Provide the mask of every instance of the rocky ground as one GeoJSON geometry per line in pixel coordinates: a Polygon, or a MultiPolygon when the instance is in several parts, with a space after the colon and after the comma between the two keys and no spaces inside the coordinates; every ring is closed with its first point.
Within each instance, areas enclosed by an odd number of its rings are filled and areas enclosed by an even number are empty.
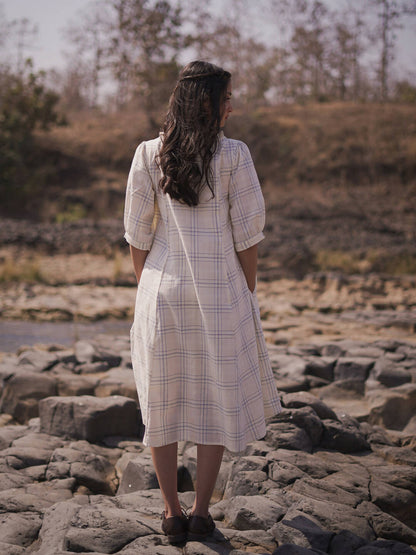
{"type": "MultiPolygon", "coordinates": [[[[270,354],[278,388],[282,393],[283,412],[268,423],[267,435],[238,455],[226,453],[218,481],[211,511],[219,530],[205,542],[192,542],[176,547],[169,546],[160,532],[161,499],[148,450],[140,441],[142,431],[127,337],[98,336],[93,342],[79,341],[72,350],[53,345],[20,349],[16,354],[3,354],[0,371],[2,381],[0,443],[0,552],[5,555],[28,553],[55,555],[67,553],[184,554],[232,553],[291,554],[318,553],[370,555],[412,554],[416,545],[416,344],[387,338],[369,342],[346,340],[293,345],[270,344],[270,354]]],[[[181,443],[178,476],[184,508],[192,505],[195,474],[195,446],[181,443]]]]}
{"type": "MultiPolygon", "coordinates": [[[[249,446],[244,454],[225,454],[211,511],[217,523],[217,533],[206,541],[171,547],[159,531],[162,503],[148,449],[139,441],[143,433],[131,367],[128,336],[105,335],[67,347],[56,344],[23,346],[15,353],[0,353],[0,554],[38,553],[44,555],[71,553],[175,554],[248,553],[287,555],[330,553],[336,555],[382,555],[416,553],[416,277],[368,273],[368,256],[362,259],[363,276],[314,271],[317,249],[370,247],[377,244],[391,252],[414,252],[414,227],[407,212],[392,220],[339,216],[321,207],[336,200],[340,210],[347,210],[338,190],[333,198],[309,198],[307,212],[280,196],[283,207],[261,248],[257,296],[277,386],[282,395],[283,412],[268,423],[266,438],[249,446]]],[[[131,321],[135,294],[135,284],[127,249],[121,237],[120,222],[74,222],[58,226],[1,220],[0,225],[0,328],[6,331],[10,321],[59,322],[131,321]]],[[[195,475],[195,446],[180,444],[178,476],[183,507],[192,506],[195,475]]]]}

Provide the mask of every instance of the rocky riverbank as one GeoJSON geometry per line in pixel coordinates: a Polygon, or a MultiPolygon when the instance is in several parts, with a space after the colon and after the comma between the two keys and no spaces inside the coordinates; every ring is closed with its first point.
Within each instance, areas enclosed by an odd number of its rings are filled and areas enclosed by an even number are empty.
{"type": "MultiPolygon", "coordinates": [[[[346,340],[292,345],[269,345],[277,385],[282,394],[283,412],[269,421],[265,438],[249,446],[245,452],[238,455],[226,454],[218,479],[212,513],[219,530],[204,543],[194,542],[171,548],[160,532],[161,499],[148,450],[140,441],[142,428],[131,368],[128,337],[99,336],[93,341],[79,341],[70,349],[53,345],[24,349],[2,356],[0,371],[2,382],[1,400],[0,551],[6,555],[37,553],[44,555],[75,553],[169,554],[254,553],[282,555],[316,553],[371,555],[412,554],[416,545],[416,346],[409,342],[387,339],[370,342],[346,340]]],[[[186,508],[192,505],[195,474],[195,446],[181,443],[178,463],[181,501],[186,508]]]]}

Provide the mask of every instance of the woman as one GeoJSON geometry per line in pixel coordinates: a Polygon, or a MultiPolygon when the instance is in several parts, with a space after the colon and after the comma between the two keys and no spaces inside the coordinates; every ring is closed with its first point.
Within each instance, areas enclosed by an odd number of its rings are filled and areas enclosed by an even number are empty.
{"type": "Polygon", "coordinates": [[[162,516],[162,528],[171,543],[207,537],[215,527],[208,510],[225,447],[234,452],[243,451],[248,443],[265,435],[265,418],[281,411],[262,332],[258,305],[255,294],[257,255],[257,244],[263,237],[264,203],[260,187],[248,148],[244,143],[225,138],[222,129],[232,110],[230,74],[217,66],[196,60],[183,68],[171,97],[163,131],[159,138],[141,143],[136,151],[128,179],[125,210],[125,237],[129,244],[138,285],[134,323],[131,330],[132,361],[145,431],[143,442],[150,447],[165,506],[162,516]],[[191,441],[197,444],[197,473],[195,501],[189,519],[182,512],[177,493],[177,441],[191,441]]]}

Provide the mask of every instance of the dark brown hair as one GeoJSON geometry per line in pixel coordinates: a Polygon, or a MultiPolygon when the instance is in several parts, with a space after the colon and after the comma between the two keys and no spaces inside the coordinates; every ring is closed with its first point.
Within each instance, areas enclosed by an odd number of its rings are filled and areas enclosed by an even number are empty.
{"type": "Polygon", "coordinates": [[[219,67],[203,61],[194,61],[185,66],[181,72],[175,88],[170,98],[169,105],[163,128],[162,146],[159,155],[159,164],[163,173],[160,183],[162,190],[173,198],[190,206],[197,205],[199,201],[199,195],[205,184],[214,192],[210,182],[211,176],[210,164],[218,145],[218,136],[227,87],[231,74],[219,67]]]}

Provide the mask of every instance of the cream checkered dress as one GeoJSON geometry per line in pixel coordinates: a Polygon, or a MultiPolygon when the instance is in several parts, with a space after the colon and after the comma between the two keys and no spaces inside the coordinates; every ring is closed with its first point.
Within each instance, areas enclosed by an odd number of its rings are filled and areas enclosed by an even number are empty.
{"type": "Polygon", "coordinates": [[[212,161],[214,198],[207,187],[203,190],[200,203],[192,208],[161,193],[158,184],[161,175],[156,159],[161,143],[161,137],[140,144],[135,154],[128,180],[125,209],[125,238],[133,247],[149,251],[137,291],[134,322],[131,331],[132,361],[145,430],[144,443],[151,446],[161,446],[177,441],[225,445],[230,451],[241,452],[250,441],[263,437],[266,431],[265,418],[278,413],[281,409],[262,331],[257,298],[249,290],[236,253],[258,243],[263,237],[264,201],[249,150],[244,143],[226,138],[221,131],[219,147],[212,161]]]}

